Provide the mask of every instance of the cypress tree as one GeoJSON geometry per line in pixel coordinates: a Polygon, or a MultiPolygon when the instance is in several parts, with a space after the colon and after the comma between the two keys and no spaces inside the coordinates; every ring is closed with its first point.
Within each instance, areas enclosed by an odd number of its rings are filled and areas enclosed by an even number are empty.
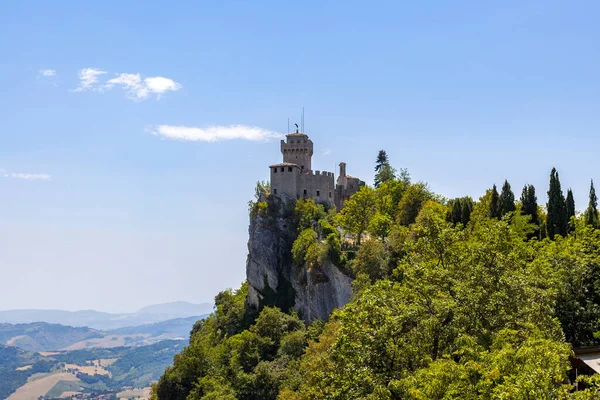
{"type": "Polygon", "coordinates": [[[566,202],[561,187],[558,173],[555,168],[553,168],[550,177],[550,184],[548,192],[547,214],[547,229],[548,235],[552,240],[556,234],[566,236],[568,220],[567,219],[567,213],[566,202]]]}
{"type": "Polygon", "coordinates": [[[571,189],[568,189],[566,200],[566,211],[567,215],[568,227],[569,233],[575,227],[571,225],[571,217],[575,217],[575,208],[574,197],[571,189]]]}
{"type": "Polygon", "coordinates": [[[595,189],[593,183],[593,179],[591,182],[589,196],[589,203],[585,213],[585,218],[586,224],[590,225],[598,229],[599,223],[598,212],[597,207],[597,203],[598,199],[595,193],[595,189]]]}
{"type": "Polygon", "coordinates": [[[522,204],[521,211],[521,215],[527,215],[531,216],[530,222],[535,225],[535,230],[528,237],[530,240],[532,237],[536,237],[540,238],[540,223],[538,213],[538,208],[537,199],[535,191],[535,187],[532,185],[525,185],[522,191],[521,198],[520,200],[522,204]]]}
{"type": "Polygon", "coordinates": [[[450,221],[454,224],[462,222],[462,208],[461,199],[459,198],[455,198],[452,204],[451,215],[450,221]]]}
{"type": "Polygon", "coordinates": [[[500,218],[499,199],[499,195],[495,183],[492,188],[490,202],[487,214],[488,218],[500,218]]]}
{"type": "Polygon", "coordinates": [[[505,180],[500,196],[499,201],[498,208],[499,206],[499,211],[500,217],[510,212],[514,212],[516,210],[514,193],[512,192],[511,187],[507,180],[505,180]]]}
{"type": "Polygon", "coordinates": [[[538,209],[537,199],[535,191],[535,187],[532,185],[525,185],[522,192],[521,197],[521,201],[522,205],[521,212],[522,215],[531,215],[531,222],[537,225],[539,224],[538,209]]]}
{"type": "Polygon", "coordinates": [[[471,214],[472,211],[474,206],[473,201],[470,197],[469,198],[468,196],[461,199],[461,222],[465,225],[469,223],[471,214]]]}

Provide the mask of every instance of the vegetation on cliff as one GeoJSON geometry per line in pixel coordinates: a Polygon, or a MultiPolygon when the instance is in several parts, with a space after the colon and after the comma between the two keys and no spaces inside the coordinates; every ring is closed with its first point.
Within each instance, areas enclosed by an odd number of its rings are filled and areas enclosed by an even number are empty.
{"type": "MultiPolygon", "coordinates": [[[[525,186],[518,202],[509,183],[505,181],[499,194],[495,186],[476,202],[468,197],[447,200],[431,192],[424,183],[411,183],[406,172],[397,178],[385,154],[378,154],[377,188],[364,187],[354,195],[337,214],[311,201],[298,201],[289,213],[297,233],[291,252],[296,268],[318,269],[326,259],[333,262],[354,278],[354,298],[325,322],[318,321],[308,326],[296,316],[267,305],[253,315],[245,308],[246,284],[235,292],[227,291],[216,296],[216,311],[192,330],[190,346],[179,354],[152,391],[156,399],[416,399],[525,399],[592,399],[599,394],[594,378],[586,378],[586,389],[574,393],[567,376],[573,346],[599,345],[600,322],[600,232],[597,228],[597,201],[592,185],[589,205],[583,216],[573,216],[572,194],[564,198],[556,169],[551,174],[548,207],[539,207],[533,185],[525,186]]],[[[261,189],[256,202],[251,205],[251,217],[268,216],[272,206],[266,192],[261,189]]]]}

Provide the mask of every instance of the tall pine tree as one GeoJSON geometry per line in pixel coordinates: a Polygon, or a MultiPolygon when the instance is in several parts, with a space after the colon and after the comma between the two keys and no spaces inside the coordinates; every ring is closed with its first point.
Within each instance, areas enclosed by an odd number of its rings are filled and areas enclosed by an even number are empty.
{"type": "Polygon", "coordinates": [[[495,183],[492,188],[490,202],[487,214],[488,218],[500,218],[501,214],[500,216],[499,210],[500,212],[499,203],[499,195],[495,183]]]}
{"type": "Polygon", "coordinates": [[[384,182],[392,180],[396,178],[396,170],[390,166],[387,154],[384,150],[380,150],[377,157],[375,169],[376,175],[375,173],[374,186],[377,188],[384,182]]]}
{"type": "Polygon", "coordinates": [[[593,186],[593,179],[591,182],[589,196],[589,203],[585,213],[585,220],[587,224],[597,228],[599,227],[599,220],[597,207],[597,203],[598,199],[596,195],[594,185],[593,186]]]}
{"type": "Polygon", "coordinates": [[[512,192],[511,187],[507,180],[505,180],[502,189],[499,199],[499,203],[498,204],[500,217],[510,212],[514,212],[516,210],[514,193],[512,192]]]}
{"type": "Polygon", "coordinates": [[[553,168],[550,177],[550,184],[548,192],[547,215],[547,226],[548,236],[552,239],[558,234],[566,237],[568,224],[566,202],[561,187],[558,173],[555,168],[553,168]]]}
{"type": "Polygon", "coordinates": [[[379,172],[384,166],[389,165],[389,160],[386,151],[382,149],[382,150],[379,151],[376,162],[375,171],[375,172],[379,172]]]}

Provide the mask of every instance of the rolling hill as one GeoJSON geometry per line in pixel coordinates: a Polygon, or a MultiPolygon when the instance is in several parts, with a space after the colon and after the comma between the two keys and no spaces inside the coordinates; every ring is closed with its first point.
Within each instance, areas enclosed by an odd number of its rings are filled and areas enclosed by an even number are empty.
{"type": "Polygon", "coordinates": [[[10,346],[14,346],[29,351],[48,351],[62,349],[74,343],[90,339],[103,337],[106,333],[85,327],[74,327],[42,322],[27,324],[0,324],[0,343],[10,346]]]}

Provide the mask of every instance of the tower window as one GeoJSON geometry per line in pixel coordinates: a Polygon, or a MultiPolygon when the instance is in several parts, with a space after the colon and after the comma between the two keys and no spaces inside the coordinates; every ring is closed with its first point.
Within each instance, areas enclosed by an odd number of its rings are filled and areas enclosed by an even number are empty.
{"type": "Polygon", "coordinates": [[[307,190],[305,188],[303,191],[304,196],[308,195],[307,194],[307,190]]]}
{"type": "Polygon", "coordinates": [[[316,192],[317,197],[318,196],[320,196],[320,192],[318,189],[316,192]]]}
{"type": "Polygon", "coordinates": [[[277,194],[277,189],[274,189],[274,194],[277,194]]]}
{"type": "Polygon", "coordinates": [[[274,173],[277,173],[277,168],[276,166],[273,170],[274,173]]]}
{"type": "Polygon", "coordinates": [[[281,167],[281,172],[284,172],[284,167],[281,167]]]}
{"type": "Polygon", "coordinates": [[[288,172],[292,172],[292,167],[288,167],[288,172]]]}
{"type": "Polygon", "coordinates": [[[332,196],[332,194],[330,191],[329,193],[329,198],[333,197],[332,196]]]}

